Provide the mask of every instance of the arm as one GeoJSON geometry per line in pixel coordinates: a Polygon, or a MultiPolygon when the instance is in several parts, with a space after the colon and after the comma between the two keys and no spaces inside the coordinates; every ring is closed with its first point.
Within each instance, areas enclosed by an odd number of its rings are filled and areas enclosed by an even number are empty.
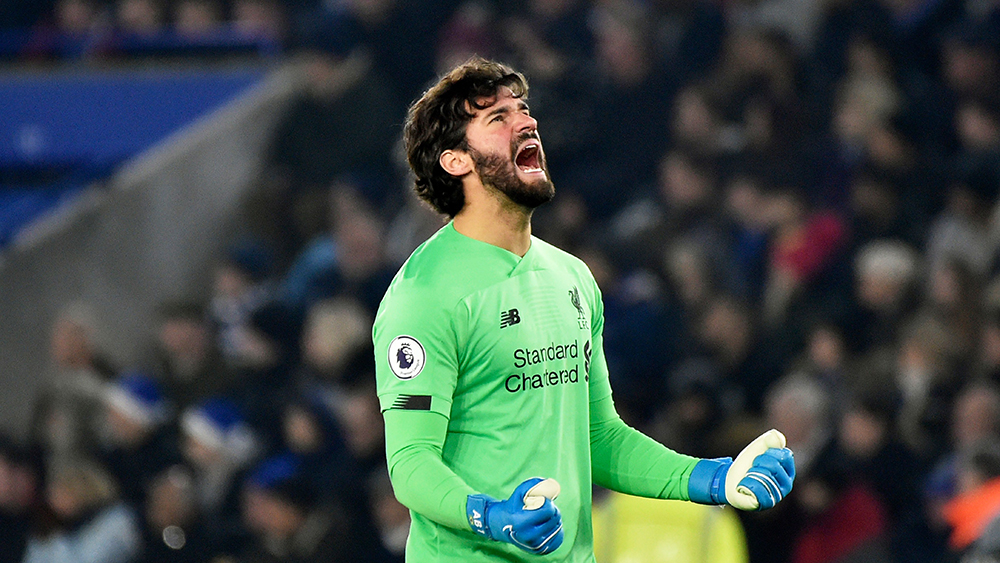
{"type": "Polygon", "coordinates": [[[698,459],[673,451],[624,423],[615,410],[603,346],[603,306],[595,284],[595,308],[592,313],[592,336],[593,356],[590,368],[590,436],[593,478],[596,484],[621,492],[644,497],[688,500],[688,479],[698,459]]]}
{"type": "Polygon", "coordinates": [[[395,494],[402,504],[423,517],[446,527],[474,532],[486,538],[509,543],[532,553],[543,554],[559,548],[563,538],[561,517],[552,500],[557,493],[547,493],[539,478],[528,479],[516,488],[509,499],[501,501],[477,492],[445,462],[442,456],[447,435],[452,402],[458,379],[458,340],[455,335],[456,312],[437,307],[417,311],[417,307],[402,307],[387,314],[385,300],[375,323],[373,335],[376,352],[376,377],[384,421],[388,470],[395,494]],[[546,497],[535,505],[527,500],[536,496],[546,497]]]}
{"type": "Polygon", "coordinates": [[[444,464],[441,457],[448,421],[443,415],[434,412],[403,410],[386,410],[384,414],[388,469],[395,493],[400,502],[412,510],[440,524],[457,529],[469,529],[466,517],[466,498],[476,492],[444,464]]]}
{"type": "MultiPolygon", "coordinates": [[[[607,394],[591,400],[590,407],[591,420],[590,433],[593,479],[595,483],[610,489],[629,494],[653,498],[688,500],[688,479],[698,459],[673,451],[624,423],[616,412],[608,385],[607,394]]],[[[601,348],[595,346],[595,361],[591,373],[592,381],[596,379],[594,369],[606,369],[601,348]]]]}
{"type": "Polygon", "coordinates": [[[624,424],[615,410],[603,350],[603,308],[598,298],[592,332],[594,356],[590,372],[590,436],[594,482],[616,491],[644,497],[687,500],[703,504],[728,504],[744,510],[766,509],[774,506],[791,490],[795,474],[793,453],[785,447],[784,437],[775,430],[769,431],[746,447],[733,463],[732,458],[701,459],[677,453],[624,424]]]}

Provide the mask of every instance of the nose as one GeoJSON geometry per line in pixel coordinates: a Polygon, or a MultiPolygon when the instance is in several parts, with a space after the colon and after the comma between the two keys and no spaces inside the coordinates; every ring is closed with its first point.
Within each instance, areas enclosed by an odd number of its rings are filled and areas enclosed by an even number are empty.
{"type": "Polygon", "coordinates": [[[535,118],[527,114],[519,113],[520,119],[516,123],[516,132],[536,131],[538,124],[535,118]]]}

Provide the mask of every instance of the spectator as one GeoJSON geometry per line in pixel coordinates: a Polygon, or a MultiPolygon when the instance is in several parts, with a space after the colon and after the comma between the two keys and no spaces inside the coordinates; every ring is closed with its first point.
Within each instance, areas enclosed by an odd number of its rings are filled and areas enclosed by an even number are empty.
{"type": "Polygon", "coordinates": [[[828,272],[844,242],[846,225],[838,214],[821,210],[812,210],[802,194],[792,189],[781,189],[771,196],[772,215],[775,222],[763,300],[764,321],[770,329],[780,324],[794,324],[789,317],[791,309],[799,302],[820,301],[808,292],[814,282],[828,272]]]}
{"type": "Polygon", "coordinates": [[[664,133],[667,129],[668,113],[663,103],[676,85],[670,84],[670,77],[655,66],[650,18],[647,7],[637,1],[600,4],[592,13],[596,72],[590,104],[594,109],[586,135],[590,138],[605,140],[591,144],[581,151],[575,167],[563,181],[574,186],[594,218],[605,219],[617,208],[636,197],[641,186],[655,177],[658,160],[666,148],[664,133]]]}
{"type": "MultiPolygon", "coordinates": [[[[717,179],[713,171],[713,161],[682,150],[672,150],[665,154],[660,162],[657,181],[648,194],[641,194],[610,219],[611,233],[615,244],[623,245],[629,251],[615,257],[616,264],[627,271],[652,263],[662,254],[662,248],[671,240],[683,240],[703,248],[712,260],[713,269],[723,275],[728,274],[726,248],[719,231],[719,221],[713,203],[717,197],[717,179]]],[[[728,282],[728,276],[719,281],[728,282]]]]}
{"type": "Polygon", "coordinates": [[[384,454],[385,438],[379,403],[373,386],[366,384],[350,391],[337,413],[345,432],[346,442],[351,453],[365,475],[369,475],[380,468],[384,454]]]}
{"type": "Polygon", "coordinates": [[[730,133],[723,111],[724,102],[708,81],[692,83],[680,90],[674,98],[670,116],[669,133],[672,142],[678,147],[685,148],[703,156],[718,156],[734,149],[730,133]]]}
{"type": "Polygon", "coordinates": [[[285,455],[270,458],[262,462],[246,480],[243,515],[248,527],[256,534],[256,542],[239,558],[242,563],[320,563],[360,561],[368,554],[367,547],[350,533],[350,523],[344,515],[329,507],[318,506],[316,492],[302,471],[296,456],[285,455]]]}
{"type": "Polygon", "coordinates": [[[358,383],[357,377],[364,374],[356,372],[360,354],[370,355],[369,339],[373,318],[357,299],[344,296],[338,298],[320,301],[313,305],[309,312],[302,342],[304,368],[307,374],[307,381],[319,383],[326,391],[334,396],[342,393],[344,389],[358,383]]]}
{"type": "Polygon", "coordinates": [[[731,260],[735,278],[733,292],[751,302],[756,303],[760,300],[764,289],[768,257],[767,252],[773,220],[763,179],[757,174],[748,170],[737,170],[726,182],[723,189],[724,205],[723,231],[732,252],[731,260]]]}
{"type": "Polygon", "coordinates": [[[268,174],[256,213],[259,223],[278,240],[288,241],[288,246],[281,250],[284,256],[293,255],[308,241],[330,227],[326,222],[330,186],[341,177],[365,188],[365,194],[378,203],[393,204],[398,194],[384,187],[394,185],[395,169],[390,157],[397,133],[395,126],[402,118],[402,111],[397,111],[391,84],[362,50],[354,50],[349,37],[319,33],[302,47],[307,83],[280,118],[272,136],[266,163],[268,174]]]}
{"type": "Polygon", "coordinates": [[[58,0],[50,4],[52,9],[49,17],[43,18],[32,30],[31,35],[23,49],[24,55],[28,60],[67,59],[81,58],[89,55],[95,43],[99,42],[102,30],[102,19],[101,3],[94,0],[58,0]]]}
{"type": "Polygon", "coordinates": [[[853,309],[843,313],[851,350],[862,354],[875,351],[882,347],[890,346],[896,343],[902,321],[915,306],[917,285],[919,279],[920,255],[909,246],[897,241],[877,240],[862,247],[854,257],[855,282],[852,303],[853,309]]]}
{"type": "Polygon", "coordinates": [[[849,251],[851,255],[855,255],[867,244],[879,239],[898,240],[914,247],[922,244],[925,234],[925,220],[920,215],[920,211],[914,203],[910,190],[903,190],[903,180],[893,173],[872,165],[859,169],[850,181],[848,210],[849,251]]]}
{"type": "Polygon", "coordinates": [[[196,403],[211,396],[229,392],[236,383],[235,376],[236,371],[227,367],[213,333],[205,308],[197,303],[185,301],[165,302],[159,307],[155,343],[149,363],[153,366],[164,388],[164,392],[179,412],[196,403]]]}
{"type": "Polygon", "coordinates": [[[801,373],[821,384],[831,398],[830,425],[838,424],[840,417],[848,407],[853,393],[857,391],[857,367],[848,349],[843,329],[832,322],[819,320],[809,328],[806,337],[805,349],[801,355],[792,362],[792,372],[801,373]]]}
{"type": "Polygon", "coordinates": [[[927,475],[925,486],[927,498],[929,525],[939,532],[944,525],[944,506],[959,494],[959,475],[962,457],[966,453],[973,450],[977,445],[997,436],[1000,431],[1000,393],[992,383],[982,382],[973,382],[964,387],[956,396],[950,415],[950,433],[949,448],[935,463],[927,475]]]}
{"type": "Polygon", "coordinates": [[[235,0],[232,5],[232,25],[237,32],[252,38],[260,38],[280,42],[286,38],[288,24],[281,4],[273,0],[235,0]]]}
{"type": "Polygon", "coordinates": [[[700,345],[711,356],[721,376],[720,399],[724,401],[724,412],[733,413],[740,411],[755,415],[763,412],[766,391],[777,378],[771,364],[771,350],[761,344],[761,330],[755,324],[746,305],[733,299],[722,296],[711,299],[696,329],[700,345]]]}
{"type": "Polygon", "coordinates": [[[838,442],[844,455],[849,477],[864,485],[882,507],[886,545],[897,561],[937,561],[942,554],[929,538],[931,534],[922,519],[925,513],[922,499],[914,497],[914,491],[919,490],[920,476],[925,472],[925,465],[916,454],[899,440],[896,426],[897,396],[889,391],[868,389],[858,391],[839,419],[838,442]]]}
{"type": "Polygon", "coordinates": [[[725,392],[717,366],[705,358],[690,358],[679,363],[669,374],[669,400],[656,402],[662,406],[654,413],[648,435],[674,450],[698,457],[717,457],[723,452],[726,433],[731,430],[726,423],[735,418],[733,412],[723,410],[723,405],[733,402],[725,397],[725,392]]]}
{"type": "Polygon", "coordinates": [[[697,0],[662,0],[652,3],[655,14],[654,42],[658,60],[665,70],[673,74],[678,83],[687,83],[701,79],[712,70],[717,62],[724,43],[727,27],[721,6],[714,3],[697,0]]]}
{"type": "Polygon", "coordinates": [[[109,440],[100,453],[105,466],[120,484],[122,500],[140,512],[144,510],[146,502],[146,487],[153,477],[168,467],[181,461],[177,435],[174,430],[172,406],[163,394],[155,380],[143,373],[134,371],[122,374],[118,380],[108,386],[104,394],[106,424],[109,440]]]}
{"type": "Polygon", "coordinates": [[[91,308],[84,303],[74,303],[65,308],[53,324],[50,337],[51,372],[35,402],[32,426],[33,440],[42,446],[48,459],[63,458],[86,455],[94,451],[98,438],[101,407],[101,395],[104,383],[114,376],[115,371],[98,349],[97,320],[91,308]]]}
{"type": "Polygon", "coordinates": [[[212,542],[204,522],[199,515],[192,476],[187,468],[177,465],[166,469],[148,482],[148,499],[144,516],[143,553],[136,563],[204,563],[228,555],[212,542]]]}
{"type": "MultiPolygon", "coordinates": [[[[801,483],[810,481],[813,475],[820,475],[818,482],[822,483],[824,471],[829,471],[838,464],[834,440],[833,430],[829,424],[830,397],[820,383],[802,375],[793,373],[780,380],[767,391],[763,423],[767,428],[781,428],[786,437],[788,446],[795,452],[797,479],[801,483]]],[[[810,507],[796,495],[792,495],[799,500],[769,515],[751,513],[741,514],[746,531],[747,542],[751,561],[792,561],[793,553],[802,548],[788,538],[798,538],[809,522],[810,507]]],[[[824,502],[814,507],[812,514],[818,514],[830,506],[829,501],[840,497],[824,496],[824,502]]],[[[831,486],[841,485],[842,481],[832,480],[831,486]]],[[[746,431],[749,435],[757,431],[755,427],[746,431]]]]}
{"type": "Polygon", "coordinates": [[[285,449],[298,458],[304,478],[309,481],[320,500],[339,501],[355,499],[344,499],[346,491],[361,489],[364,485],[359,480],[359,471],[345,442],[344,431],[331,408],[316,390],[304,390],[300,395],[289,401],[284,410],[282,425],[285,449]]]}
{"type": "Polygon", "coordinates": [[[56,527],[51,530],[37,530],[28,543],[24,563],[129,563],[135,560],[141,550],[141,533],[136,514],[119,500],[116,484],[111,476],[100,466],[90,461],[56,462],[50,469],[46,486],[46,500],[56,519],[56,527]]]}
{"type": "Polygon", "coordinates": [[[932,221],[926,244],[928,264],[932,270],[940,266],[945,260],[952,259],[959,261],[975,276],[982,277],[989,271],[993,261],[993,249],[990,239],[990,217],[998,195],[998,177],[991,178],[990,171],[977,167],[967,172],[958,171],[946,191],[945,209],[932,221]]]}
{"type": "Polygon", "coordinates": [[[441,29],[437,47],[436,70],[440,75],[475,55],[494,57],[498,54],[500,41],[495,31],[499,27],[495,11],[489,3],[473,0],[469,0],[459,4],[450,18],[441,29]]]}
{"type": "Polygon", "coordinates": [[[346,202],[339,205],[341,213],[334,231],[340,253],[339,271],[341,278],[341,286],[336,290],[339,294],[356,296],[373,316],[396,270],[387,265],[384,252],[385,238],[385,225],[379,216],[362,204],[346,202]]]}
{"type": "Polygon", "coordinates": [[[269,344],[251,325],[253,314],[260,311],[271,299],[270,279],[274,265],[269,249],[262,242],[251,239],[245,239],[234,242],[217,264],[214,274],[213,292],[209,313],[216,335],[217,342],[228,368],[237,370],[274,361],[277,353],[269,344]]]}
{"type": "Polygon", "coordinates": [[[863,561],[867,563],[888,563],[892,561],[888,545],[888,520],[886,510],[869,486],[862,482],[853,481],[837,460],[829,460],[813,469],[800,485],[797,497],[807,516],[803,529],[793,541],[792,563],[832,563],[842,561],[863,561]]]}
{"type": "Polygon", "coordinates": [[[928,317],[917,317],[904,326],[895,361],[894,383],[902,398],[898,422],[901,436],[906,444],[921,455],[931,459],[939,455],[947,442],[947,419],[950,405],[954,398],[959,383],[954,363],[956,350],[954,336],[940,322],[928,317]]]}
{"type": "Polygon", "coordinates": [[[1000,83],[1000,58],[998,58],[996,36],[990,34],[988,27],[966,24],[958,24],[945,36],[942,47],[942,66],[940,77],[952,94],[961,97],[969,97],[994,96],[1000,83]]]}
{"type": "Polygon", "coordinates": [[[957,358],[972,357],[977,338],[981,331],[981,312],[978,306],[981,302],[980,276],[976,276],[961,260],[947,259],[942,262],[932,265],[928,277],[927,295],[924,300],[926,313],[941,322],[946,330],[954,336],[955,354],[957,358]]]}
{"type": "Polygon", "coordinates": [[[151,36],[162,32],[165,28],[166,22],[165,11],[159,0],[118,0],[115,5],[115,25],[118,32],[127,36],[151,36]]]}
{"type": "Polygon", "coordinates": [[[224,19],[223,6],[216,0],[179,0],[173,7],[173,25],[176,33],[191,40],[198,40],[217,32],[222,28],[224,19]]]}
{"type": "Polygon", "coordinates": [[[0,561],[7,563],[19,563],[23,560],[31,528],[32,521],[41,503],[42,486],[41,461],[27,449],[4,437],[0,437],[0,561]]]}
{"type": "Polygon", "coordinates": [[[996,538],[983,536],[990,523],[1000,512],[1000,446],[994,437],[982,443],[977,444],[964,454],[959,464],[958,481],[958,495],[944,507],[945,517],[953,529],[948,544],[954,552],[961,553],[968,552],[975,542],[982,540],[984,547],[993,543],[996,538]]]}
{"type": "Polygon", "coordinates": [[[243,547],[247,538],[239,517],[241,481],[259,452],[257,441],[234,402],[223,398],[210,398],[188,409],[181,417],[182,439],[182,452],[193,473],[195,495],[199,517],[205,524],[209,539],[220,551],[232,554],[238,553],[243,547]]]}

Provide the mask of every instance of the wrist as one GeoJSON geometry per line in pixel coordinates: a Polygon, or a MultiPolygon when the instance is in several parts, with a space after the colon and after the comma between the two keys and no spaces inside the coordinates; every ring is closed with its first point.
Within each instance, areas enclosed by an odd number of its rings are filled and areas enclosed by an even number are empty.
{"type": "Polygon", "coordinates": [[[726,504],[725,487],[726,478],[729,468],[732,464],[732,458],[702,459],[695,464],[689,477],[688,490],[690,500],[697,503],[717,505],[726,504]]]}
{"type": "Polygon", "coordinates": [[[486,495],[480,494],[467,496],[466,510],[468,522],[473,532],[488,538],[492,538],[487,518],[487,508],[496,500],[486,495]]]}

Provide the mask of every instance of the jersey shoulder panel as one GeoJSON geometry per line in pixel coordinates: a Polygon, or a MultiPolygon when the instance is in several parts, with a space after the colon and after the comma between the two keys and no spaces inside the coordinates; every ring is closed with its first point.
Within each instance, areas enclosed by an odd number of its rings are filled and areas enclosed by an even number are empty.
{"type": "Polygon", "coordinates": [[[539,253],[543,258],[543,263],[550,268],[560,268],[575,276],[589,284],[596,284],[589,266],[580,258],[546,241],[537,238],[533,238],[533,245],[537,245],[537,249],[539,253]]]}
{"type": "Polygon", "coordinates": [[[449,309],[466,296],[505,279],[516,264],[513,255],[495,247],[459,234],[450,223],[441,229],[416,249],[398,271],[391,285],[409,294],[416,295],[449,309]]]}

